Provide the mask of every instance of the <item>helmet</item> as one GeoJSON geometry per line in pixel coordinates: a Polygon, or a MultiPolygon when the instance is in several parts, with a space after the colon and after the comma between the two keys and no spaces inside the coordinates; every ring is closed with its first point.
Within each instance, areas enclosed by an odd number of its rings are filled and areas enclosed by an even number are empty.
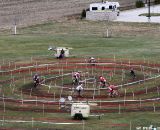
{"type": "Polygon", "coordinates": [[[102,78],[102,76],[99,76],[99,78],[102,78]]]}
{"type": "Polygon", "coordinates": [[[35,76],[39,76],[38,75],[36,72],[35,76]]]}

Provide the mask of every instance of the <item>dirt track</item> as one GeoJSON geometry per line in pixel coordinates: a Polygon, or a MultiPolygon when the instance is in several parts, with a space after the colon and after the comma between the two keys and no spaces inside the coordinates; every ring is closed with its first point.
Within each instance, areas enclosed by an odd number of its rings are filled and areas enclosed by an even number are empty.
{"type": "MultiPolygon", "coordinates": [[[[0,95],[0,113],[4,113],[4,101],[5,103],[5,111],[16,112],[20,113],[31,112],[38,114],[48,113],[46,114],[55,113],[70,113],[70,110],[66,109],[60,109],[61,105],[59,101],[60,96],[59,93],[52,94],[54,93],[41,89],[42,86],[38,86],[37,88],[32,88],[31,84],[26,84],[22,88],[14,90],[14,93],[18,94],[25,97],[25,99],[21,98],[15,98],[11,96],[7,97],[7,95],[0,95]]],[[[93,100],[93,89],[90,93],[90,90],[84,93],[83,98],[76,95],[72,95],[74,101],[94,101],[96,105],[91,108],[91,113],[117,113],[142,112],[149,112],[160,111],[160,106],[158,105],[160,100],[159,98],[154,98],[154,100],[149,99],[143,98],[142,100],[127,100],[128,99],[132,99],[132,93],[128,91],[125,95],[122,91],[120,95],[114,98],[111,98],[107,95],[99,94],[101,95],[95,95],[93,100]],[[126,102],[123,101],[123,97],[126,97],[126,102]],[[156,105],[154,109],[153,103],[156,105]]],[[[66,59],[58,61],[57,60],[57,64],[52,62],[52,65],[48,67],[42,65],[41,62],[36,64],[36,67],[34,63],[27,63],[25,64],[21,63],[17,64],[17,68],[15,68],[14,64],[8,65],[2,65],[2,70],[7,72],[0,72],[0,76],[7,76],[12,74],[12,76],[18,76],[14,80],[10,77],[0,80],[0,83],[2,83],[2,86],[6,84],[10,84],[12,79],[12,82],[22,82],[25,74],[27,79],[32,77],[28,75],[32,70],[33,73],[37,70],[41,72],[46,76],[50,74],[48,70],[58,70],[63,67],[64,74],[72,70],[76,67],[80,67],[85,70],[93,67],[89,64],[87,65],[82,62],[80,63],[78,58],[73,58],[67,60],[68,64],[66,64],[66,59]],[[33,69],[29,69],[30,66],[33,69]]],[[[53,117],[49,118],[35,117],[34,121],[50,122],[54,122],[65,123],[65,122],[72,123],[82,123],[79,121],[74,121],[69,118],[64,119],[60,117],[58,118],[53,117]]],[[[104,71],[108,69],[114,69],[114,65],[110,64],[114,62],[110,59],[99,59],[99,65],[93,66],[96,68],[101,70],[104,69],[104,71]],[[109,64],[104,64],[108,62],[109,64]]],[[[153,69],[149,70],[153,73],[157,74],[158,72],[154,70],[155,66],[159,68],[160,64],[147,64],[142,62],[136,61],[135,63],[131,62],[130,65],[135,65],[140,64],[153,69]]],[[[19,115],[15,116],[9,115],[0,115],[0,119],[11,120],[23,119],[27,121],[31,118],[28,117],[24,118],[19,115]]],[[[122,67],[124,69],[128,69],[128,60],[124,60],[123,63],[116,61],[117,66],[114,70],[118,70],[122,67]]],[[[66,92],[69,92],[72,85],[67,84],[63,87],[66,87],[61,94],[62,97],[66,97],[66,92]]],[[[148,89],[148,94],[155,93],[153,94],[157,95],[157,86],[153,86],[148,89]]],[[[135,97],[139,95],[146,95],[145,87],[144,89],[138,90],[135,91],[135,97]]],[[[110,123],[106,126],[129,126],[126,124],[118,124],[110,123]]],[[[53,71],[51,75],[59,75],[57,71],[53,71]]],[[[70,103],[66,102],[66,106],[70,106],[70,103]]],[[[58,81],[58,78],[55,79],[49,78],[50,79],[58,81]]],[[[138,67],[136,71],[141,71],[138,67]]],[[[46,86],[48,82],[46,79],[45,84],[46,82],[46,86]]],[[[15,130],[13,129],[4,129],[7,130],[15,130]]],[[[137,85],[133,87],[139,87],[137,83],[137,85]]],[[[115,73],[118,75],[120,73],[115,73]]]]}
{"type": "MultiPolygon", "coordinates": [[[[19,77],[14,79],[14,81],[11,79],[4,80],[0,80],[0,83],[3,84],[8,84],[12,81],[13,82],[16,82],[19,80],[23,80],[23,75],[32,71],[33,73],[37,70],[43,72],[43,75],[47,75],[49,71],[46,70],[49,69],[59,70],[60,66],[52,66],[48,67],[42,66],[37,69],[33,67],[32,69],[27,68],[23,69],[5,72],[1,73],[3,75],[7,75],[12,73],[13,75],[16,74],[20,74],[19,77]]],[[[59,97],[59,94],[54,95],[53,93],[50,93],[43,91],[42,92],[40,88],[35,89],[34,88],[31,94],[31,86],[28,87],[26,86],[21,90],[23,94],[30,96],[30,98],[35,99],[35,97],[38,97],[39,99],[48,98],[50,101],[50,97],[52,99],[55,97],[58,101],[59,97]]],[[[24,106],[23,105],[19,108],[14,107],[16,108],[9,107],[7,108],[13,111],[33,111],[38,112],[43,111],[40,109],[30,109],[28,106],[33,104],[36,102],[40,105],[44,104],[47,105],[59,105],[59,103],[57,102],[51,102],[33,101],[35,100],[31,101],[24,101],[25,105],[24,106]],[[25,106],[26,104],[27,106],[26,108],[25,106]]],[[[72,69],[76,67],[77,65],[82,68],[85,69],[86,66],[88,68],[92,66],[88,66],[80,64],[78,63],[76,58],[74,59],[67,60],[68,62],[67,67],[65,63],[65,61],[60,61],[61,66],[62,67],[63,66],[64,67],[63,70],[67,72],[67,69],[72,69]]],[[[122,104],[123,106],[123,102],[119,102],[121,101],[117,102],[104,102],[100,104],[103,106],[112,107],[116,107],[120,104],[122,104]]],[[[84,99],[92,100],[93,96],[92,94],[90,95],[88,95],[87,93],[83,96],[85,97],[78,97],[74,95],[73,94],[73,98],[80,100],[86,100],[84,99]]],[[[104,100],[104,101],[108,98],[110,98],[106,95],[95,95],[94,99],[99,100],[104,100]]],[[[6,97],[5,101],[9,103],[21,104],[21,99],[17,100],[11,99],[7,99],[6,97]]],[[[145,88],[141,90],[139,90],[134,92],[135,96],[138,95],[144,95],[146,94],[146,90],[145,88]]],[[[155,86],[153,87],[148,89],[148,93],[157,93],[157,86],[155,86]]],[[[131,101],[127,101],[126,100],[125,105],[130,106],[134,105],[135,104],[139,104],[139,101],[129,102],[131,101]]],[[[106,66],[104,65],[106,64],[103,65],[106,67],[99,66],[93,66],[96,68],[101,70],[102,69],[106,70],[107,68],[108,67],[109,67],[109,69],[113,69],[115,68],[110,68],[112,66],[106,66]]],[[[15,69],[14,66],[10,65],[12,66],[2,66],[2,69],[8,69],[10,70],[15,69]]],[[[70,91],[70,87],[72,87],[72,84],[67,84],[63,86],[67,88],[63,89],[66,91],[70,91]]],[[[133,108],[126,110],[127,112],[132,111],[141,111],[141,108],[133,108]]],[[[45,111],[50,112],[62,112],[62,111],[55,109],[48,109],[45,111]]],[[[131,92],[128,92],[125,94],[127,98],[132,97],[133,94],[131,92]]],[[[144,110],[151,111],[153,110],[152,107],[153,109],[152,105],[151,107],[144,108],[144,110]]],[[[30,66],[33,64],[19,64],[19,66],[27,67],[28,65],[30,66]]],[[[110,112],[114,111],[111,109],[107,109],[109,110],[102,110],[102,112],[110,112]]],[[[120,93],[119,97],[122,98],[124,97],[124,93],[120,93]]],[[[146,64],[151,67],[155,67],[155,65],[151,64],[146,64]]],[[[154,70],[150,70],[154,73],[157,73],[157,71],[154,70]]],[[[103,61],[104,59],[103,59],[99,61],[99,63],[103,63],[103,61]]],[[[61,96],[65,97],[66,96],[63,92],[61,96]]],[[[129,62],[123,62],[123,65],[125,65],[129,62]]],[[[152,102],[152,100],[150,101],[147,100],[143,102],[152,102]]],[[[139,63],[137,62],[133,63],[132,64],[132,65],[137,64],[139,63]]],[[[57,76],[57,73],[56,71],[51,75],[56,74],[57,76]]],[[[119,65],[118,66],[116,69],[120,70],[119,65]]],[[[94,90],[90,91],[92,90],[87,91],[86,89],[86,92],[89,92],[89,91],[93,92],[94,90]]],[[[17,90],[17,93],[20,93],[20,90],[17,90]]],[[[156,64],[157,67],[159,67],[159,64],[156,64]]],[[[141,78],[136,80],[139,80],[144,77],[139,77],[141,78]]],[[[108,59],[110,61],[106,62],[108,63],[112,62],[108,59]]],[[[125,69],[128,69],[127,65],[125,69]]],[[[47,83],[48,81],[49,80],[44,81],[47,83]]],[[[1,102],[3,101],[1,97],[1,102]]],[[[115,64],[121,64],[117,62],[118,63],[115,64]]],[[[31,77],[27,77],[25,78],[29,78],[31,77]]],[[[119,73],[115,73],[118,74],[119,76],[119,73]]],[[[108,61],[107,60],[107,59],[104,60],[108,61]]],[[[98,105],[100,105],[99,102],[98,105]]],[[[159,108],[156,109],[159,110],[159,108]]],[[[32,84],[27,84],[30,85],[32,84]]]]}

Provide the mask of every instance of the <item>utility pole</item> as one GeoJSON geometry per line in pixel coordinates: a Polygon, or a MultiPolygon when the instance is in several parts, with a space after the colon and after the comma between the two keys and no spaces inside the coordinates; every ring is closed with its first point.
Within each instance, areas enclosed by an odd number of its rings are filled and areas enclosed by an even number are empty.
{"type": "Polygon", "coordinates": [[[151,18],[150,9],[150,0],[148,0],[148,22],[150,22],[150,16],[151,18]]]}
{"type": "Polygon", "coordinates": [[[17,33],[17,20],[15,15],[14,24],[14,35],[18,34],[17,33]]]}

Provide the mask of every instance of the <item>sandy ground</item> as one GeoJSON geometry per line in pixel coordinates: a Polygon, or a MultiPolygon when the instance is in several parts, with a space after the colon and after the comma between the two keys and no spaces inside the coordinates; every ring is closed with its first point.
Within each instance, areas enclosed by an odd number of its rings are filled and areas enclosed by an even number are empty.
{"type": "MultiPolygon", "coordinates": [[[[123,11],[119,14],[121,15],[116,18],[118,19],[114,21],[132,22],[149,22],[149,21],[148,17],[142,16],[137,16],[140,14],[144,13],[148,13],[148,7],[144,7],[144,8],[135,9],[123,11]]],[[[150,12],[153,13],[160,13],[160,5],[155,5],[157,6],[151,6],[150,12]]],[[[154,17],[153,15],[150,19],[150,22],[155,23],[160,23],[160,16],[154,17]]]]}

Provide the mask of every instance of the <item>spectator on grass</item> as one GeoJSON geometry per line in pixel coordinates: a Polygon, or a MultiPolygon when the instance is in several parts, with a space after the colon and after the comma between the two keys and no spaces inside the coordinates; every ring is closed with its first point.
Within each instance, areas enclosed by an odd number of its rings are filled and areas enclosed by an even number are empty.
{"type": "Polygon", "coordinates": [[[64,58],[65,51],[62,49],[59,56],[59,59],[64,58]]]}
{"type": "Polygon", "coordinates": [[[130,73],[130,74],[133,78],[134,80],[136,76],[135,73],[135,72],[133,68],[131,68],[130,73]]]}

